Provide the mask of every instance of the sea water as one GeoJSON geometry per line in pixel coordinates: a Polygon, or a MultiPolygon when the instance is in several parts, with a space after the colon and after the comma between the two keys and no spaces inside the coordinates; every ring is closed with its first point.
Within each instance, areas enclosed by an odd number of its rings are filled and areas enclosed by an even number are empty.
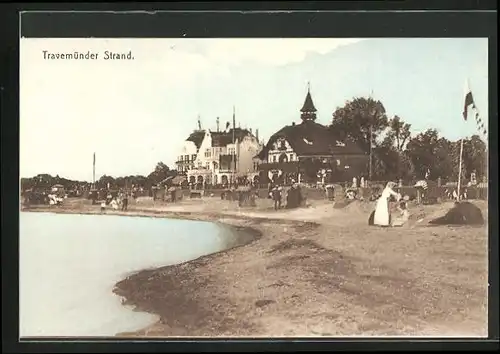
{"type": "Polygon", "coordinates": [[[156,315],[133,311],[121,304],[121,299],[112,292],[115,284],[133,272],[145,269],[180,263],[227,248],[231,238],[230,230],[208,222],[155,218],[132,217],[105,215],[86,215],[22,212],[20,216],[20,243],[19,247],[20,269],[19,289],[20,305],[20,337],[47,336],[53,337],[72,336],[112,336],[121,332],[138,330],[156,321],[156,315]]]}

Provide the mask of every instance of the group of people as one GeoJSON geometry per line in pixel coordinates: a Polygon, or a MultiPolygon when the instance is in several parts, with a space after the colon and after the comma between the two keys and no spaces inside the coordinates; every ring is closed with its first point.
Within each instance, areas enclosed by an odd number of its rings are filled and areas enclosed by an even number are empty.
{"type": "Polygon", "coordinates": [[[403,199],[400,193],[399,193],[394,190],[397,185],[395,182],[388,182],[377,201],[375,210],[371,214],[369,218],[369,225],[384,226],[384,227],[391,226],[401,226],[409,219],[409,213],[407,204],[407,200],[403,199]],[[390,203],[394,199],[397,203],[397,209],[400,214],[398,218],[392,218],[390,203]]]}
{"type": "MultiPolygon", "coordinates": [[[[302,202],[303,198],[299,185],[292,179],[292,183],[286,194],[286,208],[295,208],[300,206],[302,202]]],[[[282,202],[285,191],[284,191],[282,186],[277,184],[270,187],[269,192],[269,196],[274,202],[274,209],[277,210],[282,208],[282,202]]]]}
{"type": "Polygon", "coordinates": [[[107,205],[111,206],[112,209],[117,210],[121,209],[123,211],[127,211],[128,207],[128,193],[123,191],[120,191],[115,199],[111,194],[107,194],[106,200],[101,201],[101,212],[105,212],[107,205]]]}

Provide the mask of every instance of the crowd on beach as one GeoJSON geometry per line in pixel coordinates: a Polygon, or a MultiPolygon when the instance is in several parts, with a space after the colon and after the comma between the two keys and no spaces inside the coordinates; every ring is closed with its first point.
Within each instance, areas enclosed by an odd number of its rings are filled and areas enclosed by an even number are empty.
{"type": "MultiPolygon", "coordinates": [[[[115,197],[112,193],[108,193],[105,200],[101,201],[100,208],[103,213],[109,205],[113,210],[118,210],[127,211],[128,207],[129,192],[120,189],[115,197]]],[[[136,198],[134,193],[130,193],[130,197],[136,198]]]]}
{"type": "MultiPolygon", "coordinates": [[[[438,203],[440,192],[442,198],[457,200],[466,200],[468,196],[468,188],[476,186],[473,179],[461,188],[459,197],[456,186],[441,186],[425,178],[410,186],[403,186],[401,179],[397,182],[368,182],[362,177],[358,178],[354,177],[352,183],[346,182],[335,184],[328,184],[320,183],[313,185],[298,182],[293,178],[286,184],[279,180],[274,180],[267,184],[267,198],[272,200],[273,210],[290,209],[306,206],[306,199],[319,199],[324,198],[333,202],[335,208],[341,208],[354,201],[362,201],[375,202],[375,207],[368,220],[368,225],[379,226],[403,226],[408,220],[410,215],[409,202],[416,200],[416,204],[433,204],[438,203]]],[[[201,190],[189,186],[188,190],[179,185],[161,186],[156,186],[150,190],[140,190],[136,185],[129,189],[121,188],[115,191],[109,188],[93,189],[86,191],[82,197],[92,200],[92,205],[99,205],[102,213],[109,209],[127,211],[130,198],[136,199],[140,196],[148,196],[160,201],[174,203],[181,201],[187,191],[190,199],[201,198],[219,193],[222,200],[238,201],[238,207],[257,207],[256,199],[264,197],[261,185],[249,182],[238,185],[227,185],[221,190],[201,190]]],[[[63,204],[68,195],[61,186],[55,185],[51,191],[29,191],[24,194],[24,205],[38,204],[59,205],[63,204]]],[[[475,188],[476,198],[485,193],[486,189],[481,187],[475,188]]]]}
{"type": "Polygon", "coordinates": [[[286,192],[284,191],[282,186],[277,184],[269,186],[269,198],[273,200],[274,206],[274,210],[282,209],[283,194],[285,193],[286,203],[286,208],[296,208],[302,205],[302,202],[305,200],[302,194],[301,188],[299,184],[294,180],[292,180],[291,186],[286,192]]]}

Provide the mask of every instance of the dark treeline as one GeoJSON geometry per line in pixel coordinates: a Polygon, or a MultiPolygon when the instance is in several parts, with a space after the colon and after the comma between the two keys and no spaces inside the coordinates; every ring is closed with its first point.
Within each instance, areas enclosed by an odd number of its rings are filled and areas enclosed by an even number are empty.
{"type": "MultiPolygon", "coordinates": [[[[164,162],[159,162],[155,168],[148,176],[136,175],[115,178],[115,177],[104,175],[97,180],[95,187],[97,189],[110,189],[135,188],[142,188],[148,190],[164,181],[168,185],[167,177],[174,177],[178,174],[176,170],[171,170],[164,162]]],[[[40,190],[47,190],[56,185],[62,185],[67,191],[76,190],[89,190],[92,186],[92,182],[72,180],[56,176],[52,176],[48,174],[40,174],[30,178],[21,178],[21,190],[24,191],[31,189],[40,190]]]]}
{"type": "MultiPolygon", "coordinates": [[[[341,107],[337,108],[333,115],[331,130],[342,138],[348,138],[357,142],[369,155],[371,138],[372,162],[372,180],[395,180],[400,178],[406,181],[411,181],[424,178],[428,170],[430,172],[429,179],[434,180],[440,178],[444,181],[456,181],[458,175],[460,147],[460,141],[451,141],[439,135],[437,129],[429,129],[415,136],[410,136],[411,124],[407,123],[400,117],[396,116],[389,118],[382,103],[371,98],[355,98],[341,107]]],[[[477,135],[473,135],[464,139],[462,167],[462,175],[464,179],[469,178],[472,172],[476,172],[477,179],[487,176],[487,147],[484,141],[477,135]]],[[[457,124],[464,124],[461,117],[457,117],[457,124]]]]}

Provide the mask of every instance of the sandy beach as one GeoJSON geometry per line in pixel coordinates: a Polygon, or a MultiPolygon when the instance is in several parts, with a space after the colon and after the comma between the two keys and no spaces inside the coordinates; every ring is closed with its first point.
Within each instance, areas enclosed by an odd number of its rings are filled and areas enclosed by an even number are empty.
{"type": "MultiPolygon", "coordinates": [[[[334,208],[331,201],[310,201],[307,208],[273,211],[270,199],[258,199],[256,208],[238,208],[236,203],[213,198],[199,200],[185,200],[172,204],[143,199],[131,203],[127,212],[106,210],[108,214],[182,218],[217,222],[247,231],[241,240],[236,235],[233,248],[182,264],[138,272],[118,282],[114,291],[138,310],[159,315],[161,321],[134,333],[122,333],[117,336],[165,337],[170,336],[272,336],[487,336],[487,320],[488,248],[487,227],[451,226],[427,226],[428,221],[444,214],[452,207],[452,202],[427,206],[410,206],[410,221],[400,228],[380,228],[367,226],[367,218],[374,204],[356,201],[343,208],[334,208]]],[[[68,213],[100,213],[99,208],[81,200],[67,200],[63,206],[51,207],[46,206],[32,207],[28,211],[46,211],[68,213]]],[[[473,201],[481,210],[487,219],[487,202],[473,201]]]]}

